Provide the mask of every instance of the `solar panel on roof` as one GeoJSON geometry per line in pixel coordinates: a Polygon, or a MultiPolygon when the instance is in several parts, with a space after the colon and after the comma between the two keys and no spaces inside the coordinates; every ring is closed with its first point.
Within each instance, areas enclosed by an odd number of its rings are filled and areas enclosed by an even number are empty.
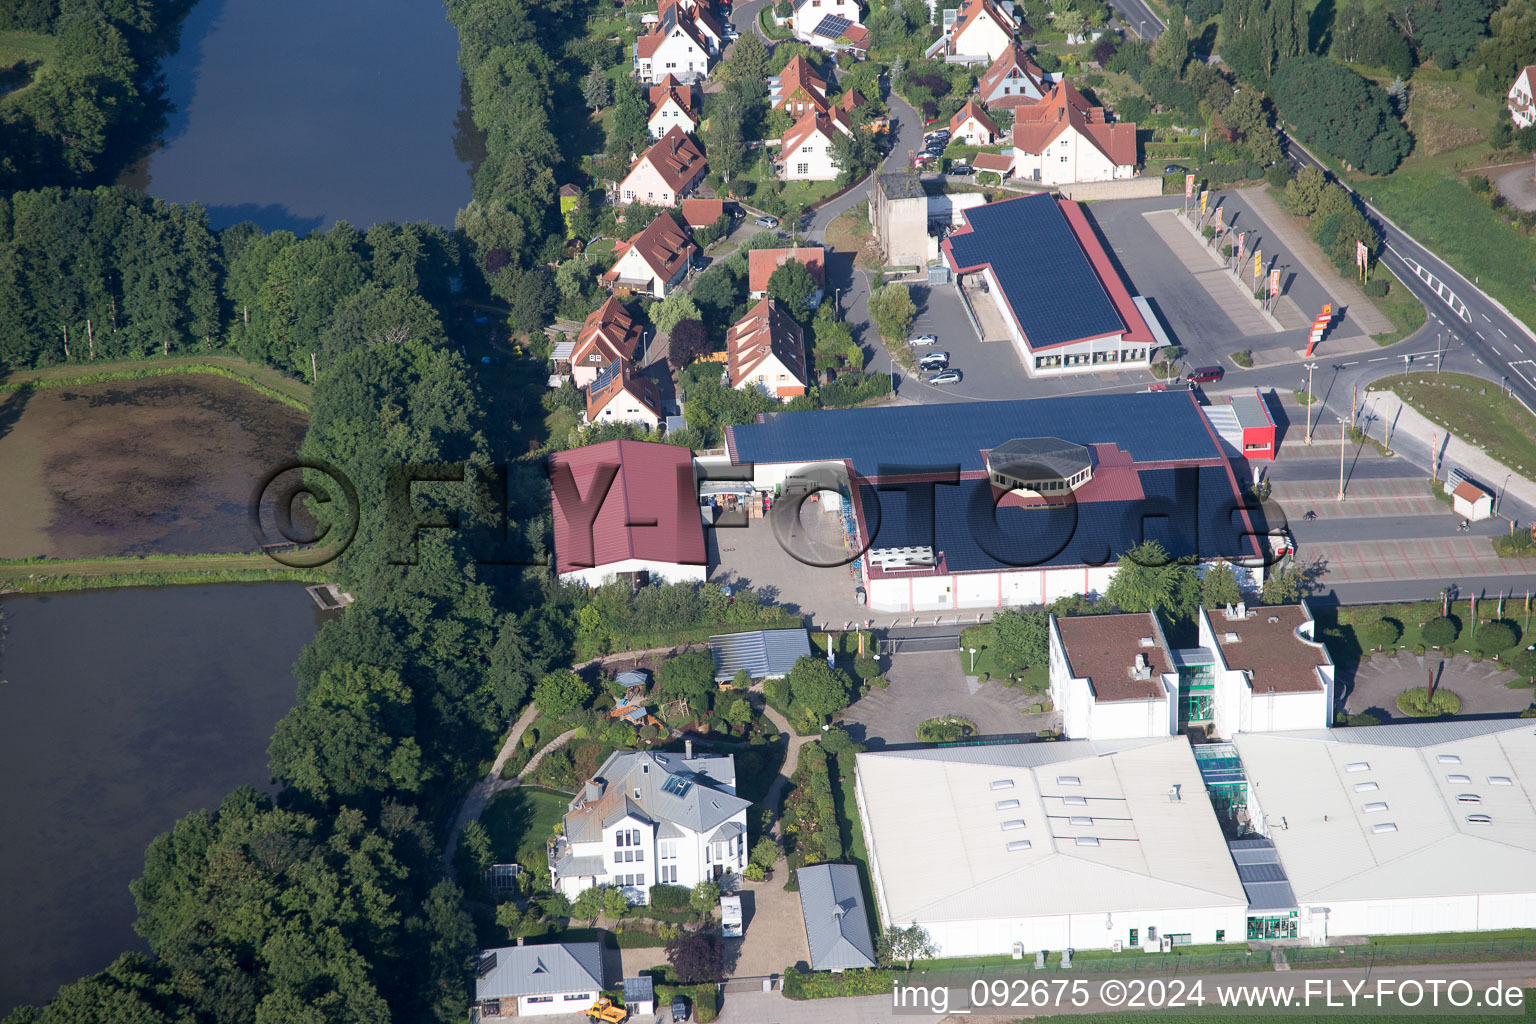
{"type": "Polygon", "coordinates": [[[835,40],[843,35],[853,23],[849,19],[835,15],[826,15],[814,30],[814,34],[835,40]]]}
{"type": "Polygon", "coordinates": [[[1126,327],[1052,194],[1044,193],[971,208],[965,214],[972,231],[952,235],[948,243],[956,270],[990,264],[1005,299],[1012,308],[1031,349],[1124,332],[1126,327]]]}

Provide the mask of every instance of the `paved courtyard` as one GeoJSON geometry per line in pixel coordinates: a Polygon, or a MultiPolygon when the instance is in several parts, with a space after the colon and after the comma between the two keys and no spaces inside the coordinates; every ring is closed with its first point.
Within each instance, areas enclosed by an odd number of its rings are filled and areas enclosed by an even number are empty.
{"type": "MultiPolygon", "coordinates": [[[[776,537],[772,521],[768,517],[748,520],[747,528],[705,530],[712,581],[726,585],[749,586],[767,591],[771,598],[796,613],[807,616],[812,627],[843,629],[847,623],[867,623],[869,611],[856,600],[856,582],[851,565],[824,567],[806,564],[789,553],[776,537]]],[[[787,539],[787,546],[797,550],[801,539],[807,541],[807,550],[825,556],[835,552],[836,518],[819,512],[819,505],[808,502],[801,509],[801,523],[787,539]]]]}
{"type": "Polygon", "coordinates": [[[885,689],[873,688],[844,714],[844,724],[855,740],[873,749],[888,745],[917,743],[916,726],[924,720],[953,713],[972,720],[984,735],[1032,734],[1059,724],[1060,716],[1054,712],[1024,715],[1023,710],[1043,699],[1020,688],[1005,686],[998,682],[979,684],[969,682],[960,665],[957,651],[901,653],[893,657],[887,675],[890,685],[885,689]]]}
{"type": "Polygon", "coordinates": [[[1474,662],[1464,655],[1448,659],[1433,653],[1420,656],[1400,651],[1396,656],[1375,655],[1357,667],[1344,704],[1352,714],[1369,711],[1385,719],[1406,720],[1396,705],[1397,696],[1406,690],[1425,686],[1431,671],[1439,672],[1437,686],[1455,693],[1463,701],[1459,718],[1517,715],[1532,703],[1532,691],[1527,688],[1510,689],[1504,685],[1515,675],[1494,661],[1474,662]]]}
{"type": "Polygon", "coordinates": [[[798,893],[784,890],[787,867],[785,862],[781,860],[771,880],[757,883],[743,881],[737,892],[743,897],[744,935],[740,940],[725,940],[727,973],[732,977],[745,978],[780,975],[786,966],[799,964],[803,970],[808,966],[809,955],[798,893]]]}

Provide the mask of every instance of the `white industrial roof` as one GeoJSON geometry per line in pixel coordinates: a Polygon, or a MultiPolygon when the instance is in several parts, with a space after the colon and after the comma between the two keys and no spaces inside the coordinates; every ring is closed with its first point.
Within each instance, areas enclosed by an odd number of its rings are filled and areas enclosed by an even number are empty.
{"type": "Polygon", "coordinates": [[[889,921],[938,922],[1191,907],[1246,905],[1246,898],[1187,742],[1182,736],[1110,743],[1075,741],[863,753],[856,759],[866,835],[889,921]],[[1172,787],[1179,787],[1179,800],[1169,799],[1172,787]]]}
{"type": "Polygon", "coordinates": [[[1250,809],[1262,814],[1298,900],[1381,899],[1531,891],[1536,885],[1536,734],[1529,721],[1427,723],[1284,733],[1239,734],[1234,741],[1248,777],[1250,809]]]}

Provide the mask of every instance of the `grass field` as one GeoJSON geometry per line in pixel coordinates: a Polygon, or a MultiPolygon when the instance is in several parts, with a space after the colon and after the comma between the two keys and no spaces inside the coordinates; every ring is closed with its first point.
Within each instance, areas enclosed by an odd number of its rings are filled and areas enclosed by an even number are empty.
{"type": "Polygon", "coordinates": [[[831,766],[836,777],[834,788],[836,812],[841,839],[847,860],[858,866],[863,897],[867,908],[873,935],[879,935],[884,925],[879,919],[879,910],[871,888],[871,875],[863,829],[856,799],[853,757],[849,755],[845,764],[835,758],[831,766]]]}
{"type": "Polygon", "coordinates": [[[1385,266],[1378,264],[1374,276],[1388,282],[1389,292],[1385,298],[1376,298],[1371,300],[1375,307],[1392,321],[1394,328],[1392,332],[1374,335],[1373,339],[1380,345],[1390,345],[1412,334],[1423,326],[1427,318],[1427,312],[1423,304],[1385,266]]]}
{"type": "Polygon", "coordinates": [[[61,560],[26,560],[0,563],[0,592],[42,593],[135,586],[156,586],[218,582],[293,581],[315,582],[325,579],[324,570],[294,570],[281,565],[265,555],[223,555],[162,556],[61,560]]]}
{"type": "Polygon", "coordinates": [[[825,233],[826,243],[831,249],[855,253],[854,262],[856,267],[872,272],[880,269],[882,264],[880,249],[873,237],[866,206],[856,205],[832,221],[825,233]]]}
{"type": "Polygon", "coordinates": [[[516,862],[527,867],[544,863],[546,840],[562,817],[569,800],[569,796],[552,790],[524,786],[495,795],[485,808],[480,820],[489,832],[493,850],[499,863],[516,862]]]}
{"type": "MultiPolygon", "coordinates": [[[[1437,600],[1420,602],[1342,606],[1335,609],[1319,608],[1317,612],[1321,637],[1337,661],[1352,663],[1358,660],[1363,652],[1354,632],[1355,628],[1382,618],[1395,620],[1403,630],[1397,643],[1385,651],[1390,655],[1395,650],[1410,650],[1422,644],[1421,624],[1439,616],[1443,607],[1437,600]]],[[[1476,643],[1476,634],[1467,627],[1468,601],[1452,602],[1451,613],[1462,625],[1461,634],[1445,649],[1448,654],[1469,654],[1476,643]]],[[[1524,612],[1524,598],[1512,598],[1504,603],[1504,619],[1514,625],[1521,634],[1522,643],[1529,624],[1524,612]]],[[[1478,618],[1481,623],[1498,619],[1498,599],[1484,598],[1478,602],[1478,618]]],[[[1400,941],[1449,941],[1453,936],[1405,936],[1400,941]]],[[[1532,938],[1527,932],[1493,933],[1494,938],[1520,937],[1532,938]]],[[[1399,941],[1393,938],[1380,941],[1399,941]]]]}
{"type": "Polygon", "coordinates": [[[53,36],[17,31],[0,32],[0,83],[16,89],[0,98],[0,105],[8,102],[9,98],[17,95],[33,82],[48,73],[48,64],[56,52],[56,40],[53,36]],[[3,74],[16,68],[14,77],[3,74]]]}
{"type": "Polygon", "coordinates": [[[16,390],[28,386],[41,388],[89,383],[114,379],[136,379],[180,373],[209,373],[245,382],[276,393],[276,397],[289,403],[307,408],[311,401],[311,386],[269,367],[251,363],[236,356],[208,355],[97,363],[74,363],[35,370],[15,370],[0,383],[0,391],[16,390]]]}
{"type": "Polygon", "coordinates": [[[1371,383],[1373,389],[1390,389],[1411,406],[1467,442],[1484,447],[1488,455],[1519,471],[1536,466],[1536,420],[1515,400],[1506,396],[1496,383],[1461,374],[1414,373],[1383,378],[1371,383]]]}

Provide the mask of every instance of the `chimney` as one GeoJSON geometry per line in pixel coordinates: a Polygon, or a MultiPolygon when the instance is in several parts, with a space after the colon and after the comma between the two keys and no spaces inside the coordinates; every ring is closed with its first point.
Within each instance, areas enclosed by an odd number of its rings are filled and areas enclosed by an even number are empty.
{"type": "Polygon", "coordinates": [[[691,760],[693,757],[693,745],[691,739],[685,739],[685,759],[691,760]]]}
{"type": "Polygon", "coordinates": [[[516,940],[516,945],[521,948],[525,943],[524,937],[518,936],[516,940]]]}
{"type": "Polygon", "coordinates": [[[1241,601],[1237,604],[1236,611],[1237,618],[1241,619],[1245,619],[1248,613],[1247,611],[1246,602],[1241,601]]]}
{"type": "Polygon", "coordinates": [[[605,788],[605,784],[601,779],[594,778],[587,781],[584,788],[584,792],[585,800],[590,803],[599,800],[602,796],[605,788]]]}

